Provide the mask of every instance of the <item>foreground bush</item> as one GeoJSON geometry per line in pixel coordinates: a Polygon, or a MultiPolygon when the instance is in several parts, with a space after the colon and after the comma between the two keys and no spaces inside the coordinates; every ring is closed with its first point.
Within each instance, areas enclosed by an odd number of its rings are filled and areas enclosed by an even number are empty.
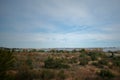
{"type": "Polygon", "coordinates": [[[7,71],[11,70],[13,66],[14,60],[13,54],[8,50],[0,50],[0,80],[10,80],[9,77],[11,76],[7,75],[7,71]]]}

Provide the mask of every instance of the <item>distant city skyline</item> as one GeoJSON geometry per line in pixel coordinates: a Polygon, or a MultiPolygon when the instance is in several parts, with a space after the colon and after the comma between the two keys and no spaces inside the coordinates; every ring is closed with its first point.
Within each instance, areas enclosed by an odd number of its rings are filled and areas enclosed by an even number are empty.
{"type": "Polygon", "coordinates": [[[120,47],[120,4],[119,6],[120,0],[0,0],[0,47],[19,48],[76,48],[105,47],[120,47]]]}

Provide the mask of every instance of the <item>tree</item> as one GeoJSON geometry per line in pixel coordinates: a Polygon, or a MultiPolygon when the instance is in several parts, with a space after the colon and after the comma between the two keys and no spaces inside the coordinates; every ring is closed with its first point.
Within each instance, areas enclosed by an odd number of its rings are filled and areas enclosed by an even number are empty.
{"type": "Polygon", "coordinates": [[[9,80],[8,77],[10,75],[7,75],[7,71],[11,70],[13,66],[14,58],[13,54],[8,50],[4,50],[0,49],[0,80],[9,80]]]}

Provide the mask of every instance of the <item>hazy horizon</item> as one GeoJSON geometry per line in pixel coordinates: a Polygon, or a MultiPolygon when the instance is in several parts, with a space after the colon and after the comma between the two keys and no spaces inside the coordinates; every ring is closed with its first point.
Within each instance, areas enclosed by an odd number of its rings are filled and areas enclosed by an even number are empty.
{"type": "Polygon", "coordinates": [[[120,32],[120,0],[0,0],[0,47],[19,48],[75,48],[104,47],[120,47],[120,36],[119,38],[120,32]]]}
{"type": "Polygon", "coordinates": [[[82,49],[87,48],[85,49],[90,48],[94,48],[92,49],[97,48],[112,48],[110,49],[115,48],[116,48],[120,49],[120,47],[36,47],[38,48],[32,47],[12,47],[0,46],[0,48],[23,48],[24,50],[24,48],[28,49],[26,48],[31,49],[29,48],[33,49],[31,48],[36,49],[82,49]]]}

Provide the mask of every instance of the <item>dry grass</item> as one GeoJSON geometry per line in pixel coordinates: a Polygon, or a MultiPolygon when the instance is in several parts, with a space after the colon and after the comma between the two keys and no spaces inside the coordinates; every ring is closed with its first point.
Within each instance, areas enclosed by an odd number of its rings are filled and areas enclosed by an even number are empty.
{"type": "MultiPolygon", "coordinates": [[[[109,55],[102,57],[104,56],[100,56],[94,61],[92,61],[90,56],[88,54],[88,52],[87,52],[88,64],[84,65],[84,66],[79,64],[81,59],[80,55],[83,54],[79,52],[73,53],[56,53],[40,52],[36,52],[26,53],[20,52],[22,53],[15,53],[14,56],[16,57],[15,70],[15,71],[19,72],[19,69],[22,70],[24,70],[24,69],[24,67],[26,71],[27,69],[29,73],[30,72],[33,72],[27,75],[29,75],[33,74],[34,75],[33,79],[36,80],[42,76],[39,75],[44,75],[41,73],[45,70],[51,71],[47,73],[47,72],[44,74],[49,74],[47,75],[46,76],[50,77],[52,76],[48,76],[50,74],[54,74],[51,79],[52,80],[104,80],[97,74],[99,73],[101,69],[106,69],[104,66],[107,66],[108,71],[109,69],[115,76],[116,77],[111,80],[118,80],[118,79],[120,75],[120,68],[116,66],[113,65],[112,60],[113,59],[109,59],[109,55]],[[70,65],[70,68],[67,69],[48,69],[44,67],[45,63],[43,62],[49,57],[56,59],[62,59],[63,61],[69,65],[70,65]],[[98,63],[99,65],[98,61],[103,60],[105,60],[102,58],[106,58],[106,61],[107,59],[109,63],[105,65],[101,65],[103,64],[96,66],[91,64],[94,62],[98,63]],[[62,70],[64,71],[64,74],[60,76],[59,77],[59,72],[62,70]],[[23,68],[23,69],[22,69],[19,68],[23,68]],[[22,66],[23,64],[24,66],[22,66]],[[25,66],[26,66],[28,67],[25,67],[25,66]],[[112,65],[112,69],[111,67],[112,65]],[[74,60],[76,61],[73,61],[74,60]]],[[[46,80],[45,78],[42,80],[46,80]]],[[[85,51],[84,54],[86,54],[85,51]]]]}

